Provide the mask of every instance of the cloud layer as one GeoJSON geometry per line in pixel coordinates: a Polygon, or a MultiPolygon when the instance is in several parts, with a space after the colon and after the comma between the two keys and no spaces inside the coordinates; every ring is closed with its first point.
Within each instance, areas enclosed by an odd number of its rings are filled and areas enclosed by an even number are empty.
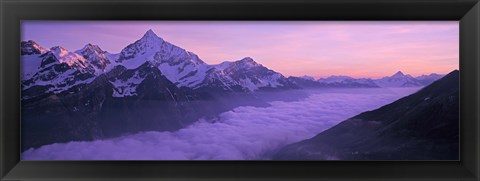
{"type": "Polygon", "coordinates": [[[375,109],[383,105],[415,92],[419,88],[399,88],[397,89],[369,89],[317,91],[307,98],[299,101],[289,102],[278,101],[271,102],[272,106],[263,108],[255,107],[239,107],[221,114],[214,120],[201,120],[186,128],[173,132],[145,132],[112,139],[82,142],[57,143],[25,151],[22,155],[22,160],[257,160],[268,159],[273,152],[284,145],[312,137],[324,130],[329,128],[350,117],[365,111],[375,109]]]}

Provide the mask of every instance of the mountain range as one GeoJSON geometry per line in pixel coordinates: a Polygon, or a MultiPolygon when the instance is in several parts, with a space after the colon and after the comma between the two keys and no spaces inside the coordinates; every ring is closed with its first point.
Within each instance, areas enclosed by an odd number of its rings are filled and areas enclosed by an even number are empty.
{"type": "Polygon", "coordinates": [[[312,138],[288,145],[280,149],[273,158],[279,160],[396,160],[459,160],[459,71],[456,70],[415,93],[375,110],[365,112],[348,119],[333,127],[320,133],[312,138]]]}
{"type": "Polygon", "coordinates": [[[113,137],[143,131],[170,131],[180,129],[203,117],[210,117],[238,106],[245,105],[267,106],[266,102],[257,98],[254,92],[298,89],[310,87],[376,87],[391,86],[406,87],[427,85],[442,76],[435,74],[414,78],[402,73],[376,80],[344,77],[333,77],[317,80],[306,77],[287,77],[256,62],[249,56],[236,61],[228,61],[215,65],[207,64],[195,54],[168,42],[156,35],[152,30],[148,30],[141,38],[122,49],[120,53],[111,53],[103,50],[97,45],[87,44],[81,49],[73,52],[59,46],[48,49],[31,40],[21,42],[22,92],[22,150],[52,143],[113,137]]]}
{"type": "MultiPolygon", "coordinates": [[[[240,60],[232,62],[227,61],[216,65],[210,65],[205,63],[195,54],[172,44],[157,36],[153,31],[149,29],[142,38],[127,46],[119,54],[113,54],[103,50],[97,45],[88,44],[80,50],[71,52],[60,46],[56,46],[49,49],[44,48],[32,40],[21,42],[22,68],[22,98],[27,99],[51,93],[57,93],[71,89],[77,86],[88,84],[100,75],[108,72],[118,66],[128,69],[135,69],[147,62],[152,66],[157,67],[164,76],[178,87],[187,87],[193,89],[210,89],[235,92],[253,92],[259,90],[286,89],[293,89],[303,87],[404,87],[425,86],[442,77],[438,74],[423,75],[418,77],[414,77],[404,74],[400,71],[391,76],[378,79],[363,78],[357,79],[346,76],[332,76],[315,80],[311,77],[286,77],[256,62],[251,57],[246,57],[240,60]]],[[[142,80],[133,78],[115,82],[116,86],[115,96],[134,96],[136,87],[142,80]]]]}
{"type": "MultiPolygon", "coordinates": [[[[22,42],[22,59],[23,73],[22,80],[23,100],[50,93],[57,93],[90,83],[98,76],[119,67],[131,70],[135,69],[146,63],[158,69],[167,79],[178,87],[185,87],[193,89],[215,89],[219,91],[244,92],[266,89],[286,89],[296,88],[297,86],[288,81],[284,76],[257,63],[248,57],[234,62],[227,62],[217,65],[210,65],[205,63],[196,55],[161,39],[150,29],[142,38],[124,48],[119,54],[112,54],[104,51],[98,46],[89,44],[80,50],[72,52],[58,46],[47,49],[42,47],[33,41],[22,42]]],[[[141,82],[143,78],[133,75],[127,79],[111,81],[115,86],[115,96],[134,96],[137,85],[141,82]]]]}
{"type": "Polygon", "coordinates": [[[419,87],[428,85],[444,76],[439,74],[434,73],[427,75],[423,75],[416,77],[406,74],[400,71],[399,71],[391,76],[387,76],[379,79],[363,78],[354,78],[347,76],[330,76],[325,78],[321,78],[316,80],[312,77],[308,76],[296,77],[291,76],[287,78],[301,87],[339,87],[362,88],[369,88],[392,87],[419,87]]]}

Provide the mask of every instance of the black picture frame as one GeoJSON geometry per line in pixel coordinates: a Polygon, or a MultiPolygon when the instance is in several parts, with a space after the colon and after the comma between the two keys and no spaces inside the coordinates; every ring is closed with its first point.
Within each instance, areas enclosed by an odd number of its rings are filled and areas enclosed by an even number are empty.
{"type": "Polygon", "coordinates": [[[45,0],[0,0],[0,90],[0,180],[117,180],[121,179],[144,180],[156,179],[175,180],[466,180],[479,180],[480,176],[479,156],[480,150],[479,134],[480,98],[480,5],[479,0],[321,0],[166,0],[45,0]],[[393,20],[460,20],[460,57],[461,149],[460,161],[311,161],[307,162],[295,161],[20,161],[20,48],[20,20],[235,20],[393,20]]]}

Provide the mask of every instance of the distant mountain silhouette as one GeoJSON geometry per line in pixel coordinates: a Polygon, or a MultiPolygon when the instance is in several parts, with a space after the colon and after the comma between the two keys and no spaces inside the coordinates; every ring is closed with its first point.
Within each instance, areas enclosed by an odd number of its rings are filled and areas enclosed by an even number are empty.
{"type": "Polygon", "coordinates": [[[279,160],[328,160],[332,159],[345,160],[443,160],[459,160],[459,71],[455,70],[444,77],[415,93],[375,110],[362,113],[347,120],[309,139],[288,145],[278,151],[273,158],[279,160]]]}

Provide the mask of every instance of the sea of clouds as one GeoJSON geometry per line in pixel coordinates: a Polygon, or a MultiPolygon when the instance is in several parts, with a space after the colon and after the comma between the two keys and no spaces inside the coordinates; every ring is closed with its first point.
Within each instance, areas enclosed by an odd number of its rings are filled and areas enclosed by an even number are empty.
{"type": "Polygon", "coordinates": [[[375,109],[417,91],[420,88],[400,88],[396,89],[359,89],[319,91],[312,91],[310,96],[301,100],[288,102],[280,101],[272,102],[270,107],[238,107],[233,110],[220,114],[215,120],[201,120],[190,126],[174,132],[145,132],[111,139],[91,141],[80,141],[65,143],[59,143],[43,146],[37,149],[29,149],[22,154],[22,160],[261,160],[268,159],[276,150],[288,144],[310,138],[348,118],[356,115],[362,112],[375,109]]]}

